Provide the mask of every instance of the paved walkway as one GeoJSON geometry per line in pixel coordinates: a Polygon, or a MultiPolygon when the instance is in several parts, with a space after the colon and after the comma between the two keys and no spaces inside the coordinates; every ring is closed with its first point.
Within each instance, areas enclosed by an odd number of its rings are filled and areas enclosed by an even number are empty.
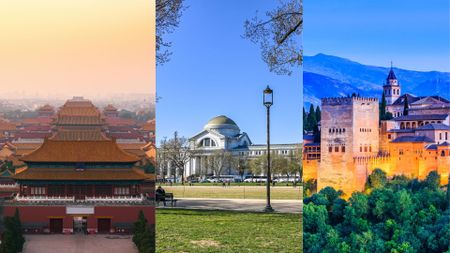
{"type": "Polygon", "coordinates": [[[132,241],[131,236],[101,235],[25,235],[26,241],[24,248],[23,253],[98,253],[136,253],[138,252],[132,241]]]}
{"type": "MultiPolygon", "coordinates": [[[[222,199],[200,198],[179,198],[176,206],[177,208],[194,209],[217,210],[243,211],[252,212],[258,212],[263,211],[266,204],[266,200],[260,199],[222,199]]],[[[272,200],[271,204],[275,211],[281,213],[301,213],[303,204],[301,200],[272,200]]],[[[169,205],[165,208],[170,208],[170,203],[166,203],[169,205]]],[[[160,208],[164,208],[160,202],[160,208]]]]}

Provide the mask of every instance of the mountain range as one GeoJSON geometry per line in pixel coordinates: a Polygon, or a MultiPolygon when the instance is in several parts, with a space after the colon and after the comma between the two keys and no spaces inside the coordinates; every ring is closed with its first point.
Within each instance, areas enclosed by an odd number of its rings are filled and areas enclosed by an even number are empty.
{"type": "MultiPolygon", "coordinates": [[[[346,96],[355,93],[365,96],[376,97],[380,98],[382,93],[382,87],[385,82],[390,69],[389,67],[383,67],[366,65],[340,57],[322,54],[318,54],[314,56],[304,56],[303,69],[304,99],[305,106],[309,106],[309,104],[320,105],[320,98],[346,96]]],[[[409,93],[417,96],[438,95],[450,99],[450,72],[428,71],[416,71],[397,68],[393,68],[402,89],[402,93],[409,93]]]]}

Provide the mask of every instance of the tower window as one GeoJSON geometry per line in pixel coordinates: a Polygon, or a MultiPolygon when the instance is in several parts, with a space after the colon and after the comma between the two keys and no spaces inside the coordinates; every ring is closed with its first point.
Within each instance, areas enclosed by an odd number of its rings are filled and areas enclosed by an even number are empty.
{"type": "Polygon", "coordinates": [[[329,153],[333,152],[332,151],[332,147],[330,145],[329,149],[329,153]]]}
{"type": "Polygon", "coordinates": [[[337,145],[335,148],[335,152],[339,152],[339,147],[337,145]]]}

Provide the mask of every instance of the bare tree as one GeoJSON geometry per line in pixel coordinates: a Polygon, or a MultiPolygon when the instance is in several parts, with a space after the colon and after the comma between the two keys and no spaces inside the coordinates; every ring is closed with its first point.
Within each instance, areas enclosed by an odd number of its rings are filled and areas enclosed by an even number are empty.
{"type": "Polygon", "coordinates": [[[168,61],[171,54],[168,49],[172,46],[172,43],[167,41],[163,38],[165,34],[170,34],[178,27],[182,14],[185,9],[183,5],[183,0],[156,0],[156,64],[161,65],[168,61]]]}
{"type": "Polygon", "coordinates": [[[246,20],[244,24],[245,32],[243,37],[248,39],[254,43],[260,46],[262,57],[269,67],[270,71],[279,74],[283,74],[291,75],[293,67],[299,66],[302,62],[302,52],[300,36],[303,28],[303,9],[301,0],[279,0],[279,6],[273,10],[266,12],[265,18],[260,18],[257,12],[254,18],[250,20],[246,20]]]}
{"type": "Polygon", "coordinates": [[[297,182],[297,173],[299,176],[300,180],[302,180],[302,174],[303,170],[302,165],[302,149],[300,146],[298,149],[291,154],[289,158],[288,169],[288,173],[289,173],[295,177],[294,184],[298,183],[297,182]]]}
{"type": "Polygon", "coordinates": [[[171,164],[174,167],[181,173],[182,179],[183,184],[185,180],[184,175],[184,170],[186,165],[192,156],[194,152],[190,149],[188,140],[184,137],[180,137],[177,132],[174,132],[173,138],[169,139],[166,143],[163,148],[163,152],[165,152],[168,160],[171,164]]]}
{"type": "Polygon", "coordinates": [[[271,163],[272,173],[275,174],[281,175],[282,174],[286,174],[286,173],[288,170],[288,166],[289,160],[284,156],[280,155],[276,153],[272,153],[274,154],[271,154],[271,163]]]}
{"type": "Polygon", "coordinates": [[[267,155],[262,155],[249,161],[249,167],[253,175],[258,175],[265,174],[265,173],[267,166],[267,155]]]}
{"type": "Polygon", "coordinates": [[[221,150],[214,151],[213,155],[208,156],[209,164],[217,177],[220,179],[220,175],[222,174],[223,169],[224,169],[232,165],[232,154],[229,152],[225,150],[221,149],[221,150]]]}
{"type": "Polygon", "coordinates": [[[167,146],[167,139],[165,136],[160,142],[160,147],[156,154],[157,160],[157,174],[161,175],[162,176],[164,181],[165,181],[167,173],[168,173],[168,162],[169,162],[166,151],[167,149],[166,144],[167,146]]]}
{"type": "Polygon", "coordinates": [[[244,156],[239,156],[234,159],[234,163],[241,178],[241,180],[244,180],[244,178],[243,178],[245,173],[250,170],[250,161],[248,156],[246,155],[242,155],[244,156]]]}

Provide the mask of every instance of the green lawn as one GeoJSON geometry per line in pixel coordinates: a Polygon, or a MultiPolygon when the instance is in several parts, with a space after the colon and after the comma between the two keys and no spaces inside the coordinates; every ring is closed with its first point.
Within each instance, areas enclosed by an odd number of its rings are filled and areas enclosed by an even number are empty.
{"type": "MultiPolygon", "coordinates": [[[[175,198],[228,198],[251,199],[266,199],[266,187],[262,186],[233,186],[229,187],[215,186],[163,186],[163,187],[167,193],[173,193],[175,198]]],[[[271,199],[291,199],[300,200],[302,197],[302,187],[271,187],[271,199]]]]}
{"type": "Polygon", "coordinates": [[[193,252],[197,253],[208,252],[234,252],[256,252],[260,253],[267,252],[275,252],[284,253],[293,252],[297,253],[302,251],[301,218],[300,214],[280,214],[248,213],[224,211],[202,211],[171,209],[159,209],[156,211],[157,221],[156,225],[157,245],[157,252],[193,252]]]}

